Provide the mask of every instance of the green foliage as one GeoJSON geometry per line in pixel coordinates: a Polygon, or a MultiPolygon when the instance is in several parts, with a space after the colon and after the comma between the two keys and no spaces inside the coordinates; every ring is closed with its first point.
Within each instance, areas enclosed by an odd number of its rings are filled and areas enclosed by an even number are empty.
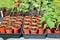
{"type": "Polygon", "coordinates": [[[35,1],[37,0],[20,0],[22,1],[22,5],[18,7],[18,11],[23,12],[30,12],[34,10],[34,8],[37,8],[38,13],[40,10],[40,0],[35,1]]]}
{"type": "Polygon", "coordinates": [[[22,5],[18,7],[18,11],[23,12],[28,12],[29,4],[27,3],[22,3],[22,5]]]}
{"type": "Polygon", "coordinates": [[[0,0],[0,8],[5,7],[7,8],[5,9],[14,8],[14,2],[17,2],[19,0],[0,0]]]}
{"type": "MultiPolygon", "coordinates": [[[[54,28],[54,27],[57,22],[57,25],[60,25],[60,0],[42,0],[43,4],[42,5],[41,10],[45,10],[45,13],[41,19],[41,23],[43,23],[44,21],[49,25],[47,26],[51,29],[54,28]],[[58,6],[58,4],[59,4],[59,5],[58,6]]],[[[45,30],[47,25],[45,24],[44,24],[44,25],[45,30]]]]}
{"type": "MultiPolygon", "coordinates": [[[[56,21],[56,19],[54,18],[56,18],[55,12],[51,12],[47,11],[43,16],[41,19],[41,23],[45,21],[47,21],[45,22],[49,25],[47,26],[51,29],[54,28],[56,21]],[[54,16],[55,16],[55,17],[54,17],[54,16]]],[[[46,28],[46,24],[45,23],[44,28],[46,28]]]]}

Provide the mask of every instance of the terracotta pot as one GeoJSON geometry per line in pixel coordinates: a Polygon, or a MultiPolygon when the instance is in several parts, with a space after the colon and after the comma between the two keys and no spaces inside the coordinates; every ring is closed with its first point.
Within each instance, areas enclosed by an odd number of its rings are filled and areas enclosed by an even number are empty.
{"type": "Polygon", "coordinates": [[[5,28],[0,28],[1,33],[4,34],[5,34],[5,28]]]}
{"type": "Polygon", "coordinates": [[[52,33],[50,29],[47,29],[47,33],[50,33],[48,34],[52,33]]]}
{"type": "Polygon", "coordinates": [[[19,28],[14,28],[14,32],[15,34],[19,33],[19,28]]]}
{"type": "Polygon", "coordinates": [[[39,34],[44,34],[44,29],[39,29],[38,35],[39,34]]]}
{"type": "Polygon", "coordinates": [[[29,29],[23,29],[25,35],[26,34],[30,34],[30,33],[29,29]]]}
{"type": "Polygon", "coordinates": [[[37,34],[37,30],[31,30],[31,34],[37,34]]]}
{"type": "Polygon", "coordinates": [[[60,31],[56,31],[55,29],[55,34],[60,34],[60,31]]]}
{"type": "Polygon", "coordinates": [[[12,29],[10,30],[6,30],[7,35],[8,34],[12,34],[12,29]]]}

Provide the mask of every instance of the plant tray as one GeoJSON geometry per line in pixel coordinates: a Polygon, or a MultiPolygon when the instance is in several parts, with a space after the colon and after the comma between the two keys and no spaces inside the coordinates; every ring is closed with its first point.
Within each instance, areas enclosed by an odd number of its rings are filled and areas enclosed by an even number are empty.
{"type": "Polygon", "coordinates": [[[0,17],[0,22],[2,22],[3,18],[0,17]]]}
{"type": "Polygon", "coordinates": [[[20,28],[20,33],[16,34],[12,33],[13,34],[0,34],[0,37],[4,39],[5,40],[9,38],[20,38],[20,37],[22,34],[22,30],[20,28]]]}
{"type": "Polygon", "coordinates": [[[27,39],[29,38],[33,38],[32,39],[34,38],[37,39],[41,39],[39,38],[44,39],[46,38],[46,33],[45,33],[41,35],[39,34],[23,34],[23,37],[27,39]]]}
{"type": "Polygon", "coordinates": [[[47,34],[47,37],[50,38],[60,38],[60,34],[56,34],[52,33],[51,34],[47,34]]]}

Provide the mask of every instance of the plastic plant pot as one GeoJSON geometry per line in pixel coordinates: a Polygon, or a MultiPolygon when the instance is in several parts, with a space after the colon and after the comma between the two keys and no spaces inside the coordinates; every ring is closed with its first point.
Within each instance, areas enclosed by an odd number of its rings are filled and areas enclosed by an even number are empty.
{"type": "Polygon", "coordinates": [[[17,17],[14,16],[10,17],[10,19],[17,19],[15,18],[17,17]]]}
{"type": "Polygon", "coordinates": [[[8,23],[10,19],[8,21],[7,19],[2,21],[6,21],[8,23]]]}
{"type": "Polygon", "coordinates": [[[36,20],[32,20],[32,23],[36,23],[37,21],[36,20]]]}
{"type": "Polygon", "coordinates": [[[24,21],[29,22],[30,20],[31,19],[26,20],[25,18],[24,21]]]}
{"type": "Polygon", "coordinates": [[[14,19],[10,19],[10,21],[16,21],[16,19],[12,18],[14,19]]]}
{"type": "Polygon", "coordinates": [[[10,19],[10,17],[4,17],[3,20],[5,20],[9,21],[10,19]]]}
{"type": "Polygon", "coordinates": [[[37,18],[35,16],[31,16],[32,20],[33,19],[37,18]]]}
{"type": "Polygon", "coordinates": [[[19,28],[14,28],[14,32],[15,34],[19,33],[19,28]]]}
{"type": "Polygon", "coordinates": [[[25,20],[29,20],[30,22],[30,18],[26,19],[28,18],[24,18],[24,22],[25,20]]]}
{"type": "Polygon", "coordinates": [[[9,23],[10,18],[3,18],[3,21],[8,21],[9,23]]]}
{"type": "Polygon", "coordinates": [[[55,34],[60,34],[60,31],[56,31],[55,29],[55,34]]]}
{"type": "Polygon", "coordinates": [[[32,25],[37,25],[37,23],[33,22],[32,21],[32,25]]]}
{"type": "Polygon", "coordinates": [[[23,28],[23,33],[26,34],[30,34],[29,28],[28,27],[24,27],[26,28],[23,28]]]}
{"type": "Polygon", "coordinates": [[[29,16],[25,16],[26,19],[27,17],[27,19],[31,17],[29,16]]]}
{"type": "Polygon", "coordinates": [[[32,17],[30,16],[25,16],[26,19],[27,17],[27,19],[32,17]]]}
{"type": "Polygon", "coordinates": [[[6,33],[8,34],[12,34],[12,29],[13,28],[9,27],[7,28],[6,29],[6,33]]]}
{"type": "Polygon", "coordinates": [[[2,23],[4,23],[8,24],[10,22],[6,21],[2,21],[2,23]]]}
{"type": "Polygon", "coordinates": [[[0,30],[2,34],[5,34],[5,26],[3,25],[1,25],[0,30]]]}
{"type": "Polygon", "coordinates": [[[40,22],[39,24],[38,22],[37,27],[40,28],[41,26],[40,22]]]}
{"type": "Polygon", "coordinates": [[[41,18],[41,16],[39,16],[38,15],[37,20],[40,20],[41,18]]]}
{"type": "Polygon", "coordinates": [[[27,21],[31,21],[31,17],[27,18],[24,18],[24,21],[29,20],[27,21]]]}
{"type": "Polygon", "coordinates": [[[20,18],[23,18],[23,16],[17,16],[18,20],[20,18]]]}
{"type": "Polygon", "coordinates": [[[37,22],[38,25],[40,22],[40,20],[36,20],[37,22]]]}
{"type": "Polygon", "coordinates": [[[9,23],[9,26],[12,26],[13,24],[13,22],[11,20],[9,23]]]}
{"type": "Polygon", "coordinates": [[[5,23],[0,24],[3,25],[5,25],[5,27],[8,27],[9,24],[5,23]]]}
{"type": "Polygon", "coordinates": [[[35,28],[31,28],[31,34],[37,34],[37,29],[35,28]]]}
{"type": "Polygon", "coordinates": [[[23,20],[21,19],[17,19],[17,21],[21,22],[23,20]]]}
{"type": "Polygon", "coordinates": [[[3,34],[5,34],[5,29],[4,28],[0,28],[0,32],[3,34]]]}
{"type": "Polygon", "coordinates": [[[5,16],[5,18],[10,18],[10,16],[5,16]]]}
{"type": "Polygon", "coordinates": [[[31,25],[31,23],[29,22],[24,22],[24,24],[27,24],[31,25]]]}
{"type": "Polygon", "coordinates": [[[32,22],[31,27],[33,27],[34,29],[34,27],[38,29],[37,24],[37,23],[32,22]]]}
{"type": "Polygon", "coordinates": [[[16,20],[10,20],[9,22],[13,23],[12,24],[16,22],[16,20]]]}
{"type": "Polygon", "coordinates": [[[47,29],[47,33],[50,33],[48,34],[52,33],[50,29],[47,29]]]}
{"type": "Polygon", "coordinates": [[[32,18],[32,21],[36,21],[37,19],[36,18],[32,18]]]}
{"type": "Polygon", "coordinates": [[[15,24],[22,25],[22,22],[17,21],[16,23],[15,21],[15,24]]]}
{"type": "Polygon", "coordinates": [[[1,25],[2,23],[2,25],[6,25],[7,28],[9,24],[8,23],[10,22],[6,21],[2,21],[1,25]]]}
{"type": "Polygon", "coordinates": [[[20,25],[15,25],[12,27],[14,30],[14,32],[15,34],[19,33],[20,25]]]}
{"type": "Polygon", "coordinates": [[[24,28],[29,27],[27,28],[31,29],[31,26],[29,25],[24,25],[24,28]]]}
{"type": "Polygon", "coordinates": [[[44,34],[44,29],[39,29],[38,35],[39,34],[44,34]]]}

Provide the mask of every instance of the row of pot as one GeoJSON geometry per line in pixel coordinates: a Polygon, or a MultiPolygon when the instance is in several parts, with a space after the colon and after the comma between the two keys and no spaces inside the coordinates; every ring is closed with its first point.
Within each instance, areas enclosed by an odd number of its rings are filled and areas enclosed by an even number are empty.
{"type": "Polygon", "coordinates": [[[7,16],[5,18],[4,16],[2,23],[0,25],[0,33],[4,34],[5,33],[9,34],[16,33],[14,34],[19,33],[19,32],[21,28],[22,22],[22,17],[20,16],[16,17],[12,16],[14,17],[7,16]]]}
{"type": "Polygon", "coordinates": [[[44,23],[41,24],[40,22],[41,16],[35,17],[36,16],[29,17],[31,16],[25,16],[24,18],[24,22],[23,33],[26,34],[44,34],[46,30],[48,34],[55,33],[56,34],[60,34],[60,31],[55,31],[55,28],[53,28],[53,32],[48,26],[45,30],[44,28],[43,24],[44,26],[44,23]]]}
{"type": "Polygon", "coordinates": [[[23,30],[24,34],[44,34],[44,29],[40,26],[42,26],[40,23],[40,17],[42,16],[36,17],[33,16],[31,17],[26,16],[24,19],[24,25],[23,30]]]}

